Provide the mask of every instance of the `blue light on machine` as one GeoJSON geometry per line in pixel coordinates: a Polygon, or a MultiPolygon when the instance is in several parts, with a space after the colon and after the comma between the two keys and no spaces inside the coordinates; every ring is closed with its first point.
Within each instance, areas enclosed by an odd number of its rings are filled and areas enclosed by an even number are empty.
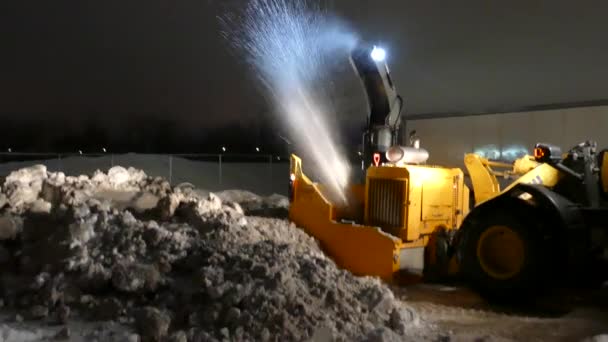
{"type": "Polygon", "coordinates": [[[528,154],[528,150],[523,146],[517,145],[512,145],[503,149],[501,154],[501,158],[505,161],[513,162],[517,159],[522,157],[528,154]]]}
{"type": "Polygon", "coordinates": [[[384,49],[380,48],[374,46],[374,47],[371,53],[371,57],[374,61],[379,62],[381,62],[385,60],[386,56],[386,52],[384,49]]]}
{"type": "Polygon", "coordinates": [[[498,160],[506,162],[512,162],[519,158],[525,156],[528,152],[525,147],[518,145],[510,145],[505,148],[501,149],[494,145],[485,145],[475,149],[474,153],[484,158],[491,160],[498,160]]]}
{"type": "Polygon", "coordinates": [[[484,158],[491,160],[499,160],[501,156],[501,152],[499,148],[495,145],[485,145],[474,150],[474,153],[484,158]]]}

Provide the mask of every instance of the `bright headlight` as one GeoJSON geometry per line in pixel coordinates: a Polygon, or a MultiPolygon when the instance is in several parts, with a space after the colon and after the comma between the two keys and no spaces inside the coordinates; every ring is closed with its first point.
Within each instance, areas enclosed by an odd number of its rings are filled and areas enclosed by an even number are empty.
{"type": "Polygon", "coordinates": [[[386,56],[386,52],[384,49],[376,47],[374,47],[371,53],[371,57],[374,61],[379,62],[381,62],[385,60],[386,56]]]}

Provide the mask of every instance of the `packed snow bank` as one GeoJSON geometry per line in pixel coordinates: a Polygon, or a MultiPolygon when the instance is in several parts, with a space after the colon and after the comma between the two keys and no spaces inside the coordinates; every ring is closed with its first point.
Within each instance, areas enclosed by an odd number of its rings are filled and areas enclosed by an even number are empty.
{"type": "Polygon", "coordinates": [[[193,184],[197,187],[215,191],[227,189],[243,189],[264,195],[269,195],[273,193],[286,194],[289,171],[289,164],[286,159],[279,161],[272,161],[263,156],[251,156],[250,162],[234,162],[230,155],[224,155],[220,166],[218,157],[190,156],[177,156],[129,153],[123,154],[92,156],[72,156],[59,158],[53,158],[45,160],[10,162],[0,163],[0,176],[6,176],[13,171],[31,166],[35,164],[44,164],[49,171],[56,172],[60,171],[70,175],[93,174],[97,169],[106,170],[116,165],[129,166],[144,171],[147,175],[155,177],[159,176],[167,179],[173,184],[188,182],[193,184]]]}
{"type": "Polygon", "coordinates": [[[175,341],[250,340],[397,340],[411,333],[419,321],[414,311],[395,300],[391,291],[377,279],[356,277],[340,269],[323,254],[315,240],[284,220],[245,215],[249,213],[267,214],[273,210],[286,210],[288,203],[283,196],[261,198],[247,192],[229,191],[215,195],[186,186],[172,187],[165,179],[149,177],[140,170],[114,167],[108,173],[96,172],[90,176],[73,177],[47,171],[43,165],[15,171],[7,177],[0,196],[5,198],[0,213],[0,294],[8,308],[17,310],[24,319],[69,325],[73,317],[97,321],[114,320],[136,330],[144,340],[159,341],[169,336],[175,341]]]}
{"type": "Polygon", "coordinates": [[[284,196],[277,194],[273,194],[267,197],[263,197],[247,191],[239,190],[228,190],[217,193],[218,197],[225,201],[237,202],[243,209],[246,215],[281,218],[285,218],[288,216],[289,204],[289,200],[284,196]]]}

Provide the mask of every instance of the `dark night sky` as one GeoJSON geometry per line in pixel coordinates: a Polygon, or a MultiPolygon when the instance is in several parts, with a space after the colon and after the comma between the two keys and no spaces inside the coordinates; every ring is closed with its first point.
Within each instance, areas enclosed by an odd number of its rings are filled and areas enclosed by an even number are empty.
{"type": "MultiPolygon", "coordinates": [[[[135,0],[73,1],[55,0],[51,1],[5,1],[0,7],[0,114],[3,119],[43,114],[49,117],[62,113],[76,119],[99,113],[106,117],[124,119],[127,113],[174,116],[190,131],[237,121],[250,121],[264,111],[264,103],[249,80],[246,69],[228,53],[226,45],[219,36],[216,17],[226,3],[242,4],[246,1],[194,0],[135,0]]],[[[498,108],[550,103],[581,101],[608,98],[608,46],[606,42],[608,1],[504,1],[468,0],[460,1],[336,0],[333,6],[335,11],[365,38],[381,41],[388,48],[391,68],[400,93],[407,99],[407,113],[467,111],[484,111],[498,108]]]]}

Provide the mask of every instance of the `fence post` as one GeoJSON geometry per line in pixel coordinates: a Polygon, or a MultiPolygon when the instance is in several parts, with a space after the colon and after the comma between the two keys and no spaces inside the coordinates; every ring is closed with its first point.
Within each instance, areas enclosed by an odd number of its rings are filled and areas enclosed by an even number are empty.
{"type": "Polygon", "coordinates": [[[221,186],[222,182],[222,156],[223,155],[219,154],[219,183],[221,186]]]}
{"type": "Polygon", "coordinates": [[[111,157],[111,167],[114,167],[114,155],[112,152],[111,157]]]}
{"type": "Polygon", "coordinates": [[[169,156],[169,183],[172,184],[173,184],[172,179],[173,170],[172,169],[172,163],[173,161],[171,153],[169,156]]]}

